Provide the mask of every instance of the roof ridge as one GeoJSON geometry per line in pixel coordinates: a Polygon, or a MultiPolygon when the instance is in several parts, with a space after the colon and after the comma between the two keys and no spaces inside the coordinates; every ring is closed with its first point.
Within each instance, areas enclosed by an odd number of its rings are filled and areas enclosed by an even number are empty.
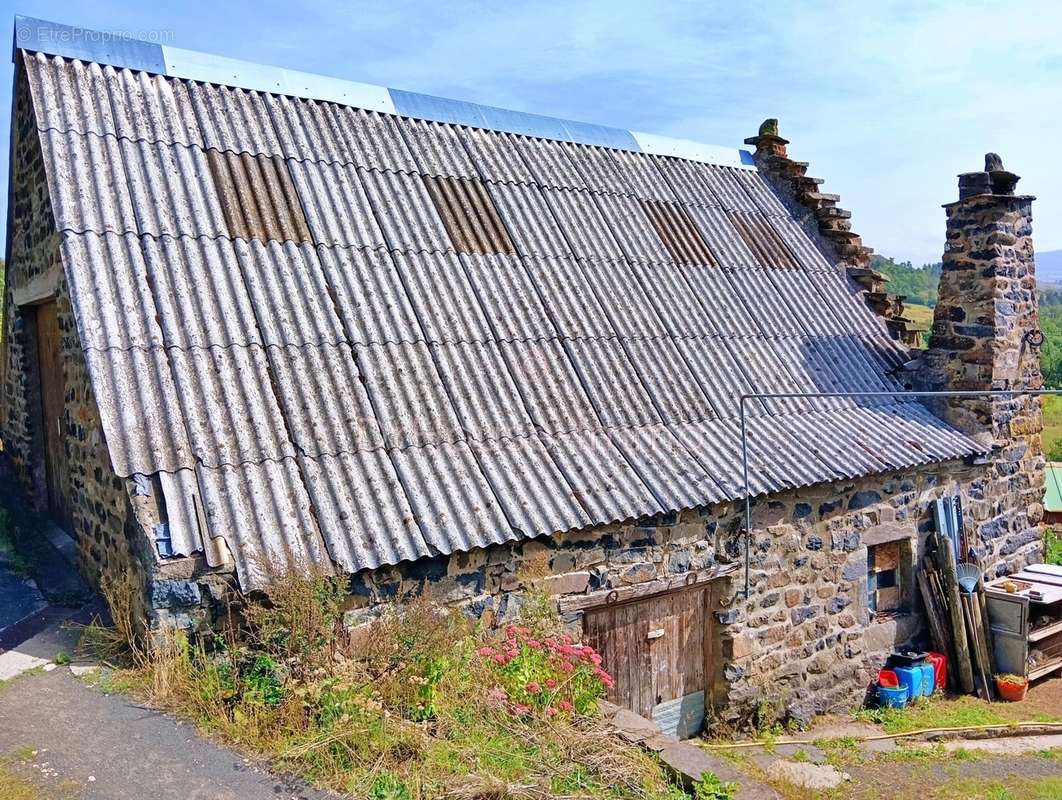
{"type": "Polygon", "coordinates": [[[461,125],[540,138],[685,159],[724,166],[757,169],[749,151],[689,140],[512,110],[267,65],[184,49],[120,34],[97,31],[16,14],[14,24],[13,59],[20,49],[171,77],[334,103],[397,116],[461,125]]]}

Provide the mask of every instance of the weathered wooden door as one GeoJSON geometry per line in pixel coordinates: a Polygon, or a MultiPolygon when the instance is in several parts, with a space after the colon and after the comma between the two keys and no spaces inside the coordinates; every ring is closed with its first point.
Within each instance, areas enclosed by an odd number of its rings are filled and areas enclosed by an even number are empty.
{"type": "Polygon", "coordinates": [[[695,735],[703,725],[709,652],[706,619],[707,586],[699,586],[639,600],[587,610],[584,617],[584,630],[587,639],[602,655],[603,665],[615,678],[615,685],[609,694],[609,700],[659,722],[664,730],[684,738],[695,735]]]}
{"type": "Polygon", "coordinates": [[[64,409],[65,391],[60,354],[60,337],[56,303],[52,301],[36,306],[37,349],[39,372],[45,468],[49,509],[62,524],[69,524],[69,513],[66,497],[67,469],[62,418],[64,409]]]}

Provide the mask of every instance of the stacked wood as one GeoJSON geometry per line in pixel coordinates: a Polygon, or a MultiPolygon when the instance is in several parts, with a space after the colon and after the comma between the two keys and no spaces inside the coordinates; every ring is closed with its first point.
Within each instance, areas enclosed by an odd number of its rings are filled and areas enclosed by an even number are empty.
{"type": "Polygon", "coordinates": [[[918,575],[918,583],[923,599],[934,647],[947,656],[949,663],[949,687],[963,693],[974,693],[986,700],[992,699],[993,671],[990,632],[983,584],[979,581],[974,592],[964,592],[958,582],[953,544],[948,536],[936,532],[931,537],[932,553],[924,558],[922,568],[918,575]]]}

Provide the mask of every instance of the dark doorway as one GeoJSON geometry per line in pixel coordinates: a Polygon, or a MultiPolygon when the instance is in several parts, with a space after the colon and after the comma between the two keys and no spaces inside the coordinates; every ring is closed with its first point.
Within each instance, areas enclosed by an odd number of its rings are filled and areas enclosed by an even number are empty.
{"type": "Polygon", "coordinates": [[[62,369],[60,338],[56,302],[50,301],[35,307],[38,371],[40,385],[41,413],[48,508],[59,522],[70,529],[69,508],[66,497],[67,475],[67,463],[65,445],[65,431],[62,423],[65,401],[65,388],[62,369]]]}

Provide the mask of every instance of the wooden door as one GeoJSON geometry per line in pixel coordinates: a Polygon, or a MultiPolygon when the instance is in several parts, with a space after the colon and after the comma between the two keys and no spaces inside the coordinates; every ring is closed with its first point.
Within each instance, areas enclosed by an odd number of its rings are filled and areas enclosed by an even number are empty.
{"type": "Polygon", "coordinates": [[[708,587],[700,586],[644,599],[585,611],[584,628],[587,641],[601,653],[604,667],[613,675],[615,682],[608,699],[645,717],[655,719],[665,731],[686,738],[699,732],[704,718],[707,660],[706,604],[708,587]]]}
{"type": "Polygon", "coordinates": [[[64,431],[62,425],[65,402],[65,391],[60,354],[60,337],[56,303],[52,301],[36,306],[37,350],[39,373],[44,451],[48,502],[50,510],[62,524],[69,525],[69,516],[65,490],[67,474],[64,431]]]}

